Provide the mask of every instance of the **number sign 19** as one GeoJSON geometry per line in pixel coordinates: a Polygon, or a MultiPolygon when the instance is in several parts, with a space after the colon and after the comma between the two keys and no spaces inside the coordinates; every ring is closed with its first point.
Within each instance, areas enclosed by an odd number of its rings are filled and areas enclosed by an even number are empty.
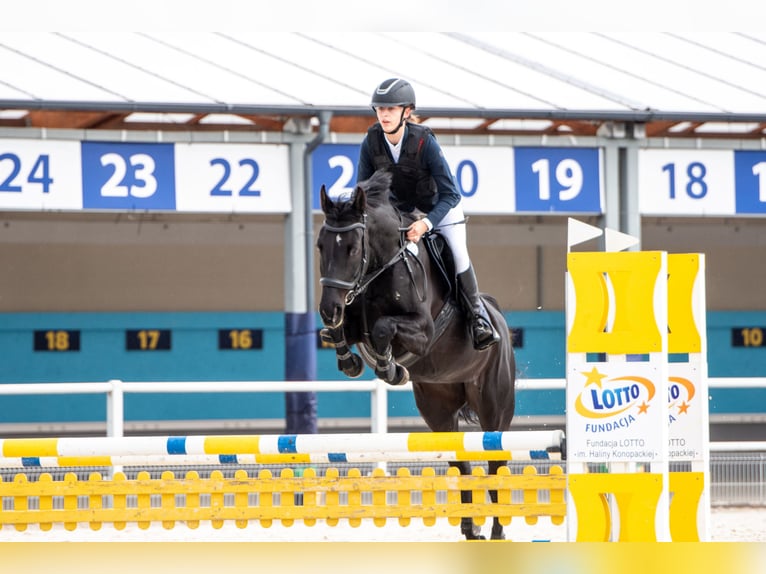
{"type": "Polygon", "coordinates": [[[526,212],[601,213],[603,209],[603,196],[601,182],[601,157],[600,150],[595,148],[560,148],[532,147],[530,148],[515,148],[515,182],[517,211],[526,212]]]}

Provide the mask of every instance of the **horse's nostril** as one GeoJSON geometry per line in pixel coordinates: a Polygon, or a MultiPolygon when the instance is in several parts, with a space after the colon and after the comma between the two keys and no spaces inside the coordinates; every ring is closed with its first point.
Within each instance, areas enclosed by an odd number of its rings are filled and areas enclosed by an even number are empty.
{"type": "Polygon", "coordinates": [[[331,305],[320,305],[319,313],[324,325],[330,327],[337,327],[342,324],[344,315],[344,305],[335,303],[331,305]]]}
{"type": "Polygon", "coordinates": [[[335,305],[332,320],[332,324],[336,326],[342,322],[343,316],[343,307],[339,305],[335,305]]]}

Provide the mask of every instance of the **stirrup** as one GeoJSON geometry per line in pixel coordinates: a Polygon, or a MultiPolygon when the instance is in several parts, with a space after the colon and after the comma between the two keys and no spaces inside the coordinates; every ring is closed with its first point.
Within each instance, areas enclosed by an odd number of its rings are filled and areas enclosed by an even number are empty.
{"type": "Polygon", "coordinates": [[[483,351],[496,344],[500,341],[500,337],[493,325],[482,317],[477,316],[473,318],[473,320],[471,327],[474,350],[483,351]],[[484,330],[484,333],[479,332],[484,330]]]}

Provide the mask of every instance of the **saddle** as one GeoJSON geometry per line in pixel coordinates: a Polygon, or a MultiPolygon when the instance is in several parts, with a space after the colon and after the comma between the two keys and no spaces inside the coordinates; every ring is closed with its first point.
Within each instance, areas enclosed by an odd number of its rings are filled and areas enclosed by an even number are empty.
{"type": "Polygon", "coordinates": [[[442,308],[434,319],[434,333],[430,346],[436,343],[444,333],[448,326],[455,320],[459,320],[462,315],[454,262],[451,250],[443,236],[437,233],[430,232],[423,236],[424,244],[442,279],[447,288],[442,308]]]}
{"type": "Polygon", "coordinates": [[[457,294],[458,289],[453,256],[446,241],[443,236],[438,233],[430,232],[423,236],[423,241],[431,259],[435,264],[448,290],[445,299],[450,300],[456,303],[459,301],[457,294]]]}

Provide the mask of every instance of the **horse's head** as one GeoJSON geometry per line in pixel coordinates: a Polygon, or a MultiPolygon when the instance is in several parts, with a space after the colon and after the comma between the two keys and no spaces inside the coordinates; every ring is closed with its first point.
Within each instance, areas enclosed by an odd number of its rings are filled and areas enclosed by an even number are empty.
{"type": "Polygon", "coordinates": [[[363,187],[358,185],[348,200],[334,200],[329,197],[323,184],[320,191],[321,205],[326,220],[319,232],[316,244],[319,253],[320,273],[320,282],[322,286],[322,294],[319,309],[322,320],[327,327],[338,327],[342,324],[347,296],[359,283],[364,276],[368,262],[366,244],[366,194],[363,187]]]}
{"type": "Polygon", "coordinates": [[[350,196],[337,199],[330,198],[323,185],[320,192],[321,206],[325,216],[325,221],[319,233],[316,244],[319,252],[322,293],[319,310],[323,321],[327,327],[338,327],[342,324],[345,307],[368,285],[365,281],[367,273],[379,268],[382,264],[380,260],[390,256],[389,250],[398,245],[400,220],[389,199],[392,176],[389,171],[377,171],[368,179],[358,183],[350,196]]]}

